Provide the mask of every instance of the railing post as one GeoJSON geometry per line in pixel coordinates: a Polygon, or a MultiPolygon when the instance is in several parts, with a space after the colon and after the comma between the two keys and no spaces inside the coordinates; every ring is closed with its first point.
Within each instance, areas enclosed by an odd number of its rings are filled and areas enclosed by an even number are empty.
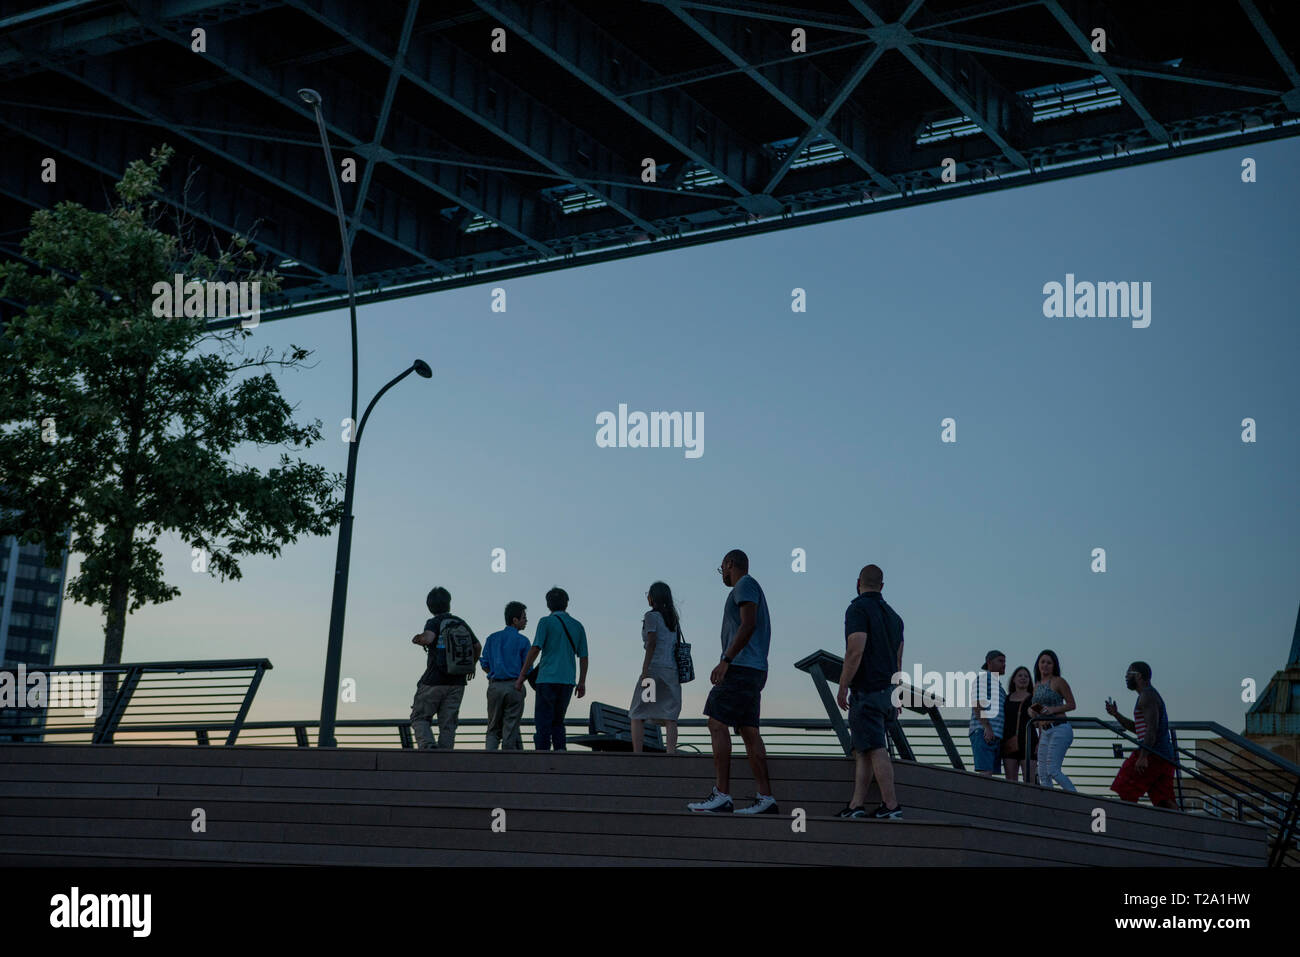
{"type": "Polygon", "coordinates": [[[948,731],[946,724],[940,715],[937,707],[932,706],[925,709],[929,715],[952,766],[955,770],[964,770],[964,764],[948,731]]]}
{"type": "Polygon", "coordinates": [[[206,729],[196,729],[196,734],[197,744],[200,746],[207,746],[210,744],[208,732],[206,729]]]}
{"type": "Polygon", "coordinates": [[[399,723],[397,727],[398,729],[400,743],[403,749],[413,749],[413,743],[409,723],[399,723]]]}
{"type": "Polygon", "coordinates": [[[119,686],[111,706],[106,713],[103,725],[94,735],[93,744],[112,744],[113,736],[141,677],[142,669],[135,666],[126,668],[125,679],[119,686]]]}
{"type": "Polygon", "coordinates": [[[847,726],[843,717],[840,713],[837,702],[830,692],[827,679],[819,664],[815,662],[809,668],[810,676],[826,710],[832,726],[844,751],[846,757],[852,755],[852,748],[847,726]]]}
{"type": "Polygon", "coordinates": [[[1178,759],[1178,749],[1176,733],[1171,727],[1169,731],[1174,764],[1177,793],[1177,804],[1180,812],[1185,811],[1182,784],[1182,768],[1181,763],[1178,759]]]}
{"type": "Polygon", "coordinates": [[[226,746],[233,746],[240,732],[251,705],[254,696],[260,684],[265,669],[263,664],[258,663],[254,675],[247,689],[243,700],[225,742],[226,746]]]}
{"type": "Polygon", "coordinates": [[[306,727],[302,725],[295,725],[294,728],[296,743],[298,747],[307,748],[309,744],[306,727]]]}
{"type": "Polygon", "coordinates": [[[1270,851],[1269,866],[1274,867],[1281,866],[1289,846],[1295,841],[1293,835],[1300,808],[1300,780],[1298,779],[1296,787],[1293,791],[1287,810],[1280,825],[1277,836],[1270,851]]]}
{"type": "Polygon", "coordinates": [[[1032,720],[1026,723],[1027,734],[1024,767],[1025,783],[1037,784],[1037,775],[1031,773],[1037,763],[1036,759],[1037,731],[1032,720]]]}
{"type": "Polygon", "coordinates": [[[897,748],[899,757],[904,760],[915,762],[916,758],[906,737],[897,715],[886,721],[886,730],[890,738],[894,741],[897,748]]]}

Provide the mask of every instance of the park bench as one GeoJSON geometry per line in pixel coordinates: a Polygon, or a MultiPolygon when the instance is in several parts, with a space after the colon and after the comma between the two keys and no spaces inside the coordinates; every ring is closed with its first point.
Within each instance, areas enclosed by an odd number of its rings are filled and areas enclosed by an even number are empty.
{"type": "MultiPolygon", "coordinates": [[[[569,743],[586,746],[596,751],[623,751],[628,752],[632,751],[631,719],[627,710],[593,701],[590,707],[588,734],[569,738],[569,743]]],[[[644,729],[643,742],[645,752],[666,752],[660,728],[647,722],[644,729]]]]}

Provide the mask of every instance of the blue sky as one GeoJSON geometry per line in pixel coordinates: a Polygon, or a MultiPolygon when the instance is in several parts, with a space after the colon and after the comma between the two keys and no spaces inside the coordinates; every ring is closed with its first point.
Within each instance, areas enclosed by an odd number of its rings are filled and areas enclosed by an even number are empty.
{"type": "MultiPolygon", "coordinates": [[[[1101,715],[1107,694],[1130,706],[1122,675],[1131,659],[1147,659],[1174,719],[1211,719],[1241,730],[1243,678],[1263,684],[1284,664],[1300,599],[1297,274],[1300,140],[1291,139],[371,306],[360,311],[361,404],[416,356],[433,366],[434,379],[407,378],[375,408],[361,449],[343,675],[357,679],[358,702],[340,705],[339,717],[405,717],[425,657],[409,640],[425,621],[424,594],[439,583],[481,637],[501,626],[504,603],[521,599],[536,623],[550,585],[565,586],[591,640],[590,698],[627,706],[638,671],[645,590],[657,578],[673,586],[702,679],[686,688],[683,717],[700,716],[726,592],[714,570],[728,548],[744,548],[771,607],[773,635],[765,716],[820,716],[810,681],[790,665],[816,648],[843,651],[843,614],[863,563],[884,568],[886,596],[906,621],[906,668],[971,670],[996,646],[1012,668],[1054,648],[1085,715],[1101,715]],[[598,448],[596,415],[622,403],[631,410],[703,413],[704,455],[689,460],[680,449],[598,448]],[[1151,326],[1135,330],[1126,319],[1044,319],[1043,285],[1075,280],[1151,282],[1151,326]],[[1241,158],[1257,160],[1258,183],[1241,183],[1241,158]],[[1258,442],[1241,442],[1241,419],[1257,420],[1258,442]],[[939,441],[944,417],[957,420],[957,443],[939,441]],[[491,312],[491,288],[506,289],[507,312],[491,312]],[[1089,570],[1094,547],[1106,549],[1106,573],[1089,570]],[[790,311],[795,286],[807,291],[807,312],[790,311]],[[806,549],[807,572],[791,571],[793,548],[806,549]],[[495,547],[506,548],[506,573],[490,570],[495,547]]],[[[167,575],[182,597],[129,618],[125,661],[266,656],[274,662],[251,718],[318,716],[336,540],[304,539],[274,559],[244,560],[242,581],[225,583],[191,572],[188,544],[161,539],[167,575]]],[[[306,455],[342,473],[350,356],[346,311],[261,324],[252,343],[315,349],[316,368],[280,377],[301,418],[321,418],[333,440],[306,455]]],[[[56,662],[62,665],[101,660],[102,615],[65,601],[56,662]]],[[[471,683],[462,715],[484,717],[483,682],[471,683]]]]}

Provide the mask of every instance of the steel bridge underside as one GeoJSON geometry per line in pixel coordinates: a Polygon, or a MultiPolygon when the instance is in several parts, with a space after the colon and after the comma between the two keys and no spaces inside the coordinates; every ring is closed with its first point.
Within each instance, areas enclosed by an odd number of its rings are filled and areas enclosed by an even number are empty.
{"type": "Polygon", "coordinates": [[[263,320],[335,309],[345,296],[339,232],[313,114],[296,93],[303,86],[321,92],[336,173],[352,158],[356,177],[341,183],[361,303],[596,262],[1294,135],[1300,131],[1299,3],[1261,1],[1103,3],[1086,0],[790,0],[367,0],[32,0],[0,4],[0,256],[16,258],[32,212],[68,199],[101,209],[127,164],[165,141],[177,149],[161,199],[216,242],[244,234],[283,277],[283,288],[263,309],[263,320]],[[42,176],[47,156],[58,164],[54,183],[42,176]]]}

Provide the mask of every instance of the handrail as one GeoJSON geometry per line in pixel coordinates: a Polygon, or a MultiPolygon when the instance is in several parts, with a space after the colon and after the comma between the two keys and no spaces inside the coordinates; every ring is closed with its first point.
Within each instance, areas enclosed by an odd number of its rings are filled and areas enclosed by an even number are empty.
{"type": "Polygon", "coordinates": [[[1218,736],[1230,741],[1239,747],[1256,755],[1292,774],[1300,776],[1300,766],[1278,755],[1263,748],[1246,738],[1225,728],[1216,722],[1180,722],[1169,722],[1169,727],[1173,729],[1185,728],[1195,730],[1201,728],[1214,731],[1218,736]]]}
{"type": "MultiPolygon", "coordinates": [[[[133,667],[148,672],[169,671],[209,671],[232,670],[259,666],[266,670],[272,670],[273,666],[268,658],[250,658],[245,659],[187,660],[105,664],[101,663],[89,664],[45,665],[25,668],[26,674],[45,673],[99,672],[120,672],[133,667]]],[[[9,666],[0,670],[15,671],[18,666],[9,666]]]]}
{"type": "MultiPolygon", "coordinates": [[[[1258,746],[1241,736],[1228,731],[1216,722],[1178,722],[1170,728],[1174,751],[1173,765],[1177,771],[1216,790],[1222,790],[1224,777],[1244,789],[1235,793],[1238,819],[1244,819],[1243,805],[1251,810],[1269,829],[1269,866],[1281,866],[1296,844],[1295,823],[1300,792],[1300,768],[1293,763],[1258,746]],[[1207,728],[1240,749],[1264,760],[1270,767],[1245,769],[1205,752],[1194,752],[1177,745],[1173,732],[1179,727],[1185,729],[1196,725],[1207,728]],[[1245,773],[1262,770],[1270,774],[1291,775],[1291,795],[1288,802],[1285,789],[1276,793],[1261,783],[1249,781],[1238,775],[1235,770],[1245,773]],[[1179,754],[1188,757],[1196,766],[1190,765],[1179,759],[1179,754]],[[1211,774],[1201,771],[1202,764],[1211,774]]],[[[1093,718],[1070,719],[1080,724],[1089,723],[1103,727],[1142,750],[1156,752],[1118,726],[1093,718]]]]}
{"type": "MultiPolygon", "coordinates": [[[[16,709],[8,715],[0,711],[0,735],[24,740],[62,733],[89,734],[94,744],[112,744],[116,733],[154,727],[161,722],[125,720],[128,716],[166,717],[166,713],[193,713],[200,699],[208,716],[232,715],[230,722],[219,722],[220,728],[227,731],[226,745],[235,744],[265,672],[274,667],[268,658],[195,660],[27,667],[23,665],[2,670],[30,677],[34,675],[46,675],[46,702],[41,706],[16,709]],[[65,711],[81,711],[84,717],[96,716],[93,724],[50,724],[50,718],[60,719],[65,711]],[[56,695],[53,678],[81,675],[100,676],[89,685],[73,680],[56,695]],[[155,688],[169,693],[184,685],[190,688],[216,689],[215,694],[153,694],[155,688]],[[227,675],[222,672],[251,672],[246,685],[241,686],[243,675],[227,675]],[[215,677],[217,684],[202,684],[209,677],[215,677]],[[33,723],[22,723],[27,716],[33,723]],[[75,696],[77,703],[67,701],[75,696]]],[[[196,734],[199,744],[206,744],[211,722],[173,722],[196,734]]]]}

